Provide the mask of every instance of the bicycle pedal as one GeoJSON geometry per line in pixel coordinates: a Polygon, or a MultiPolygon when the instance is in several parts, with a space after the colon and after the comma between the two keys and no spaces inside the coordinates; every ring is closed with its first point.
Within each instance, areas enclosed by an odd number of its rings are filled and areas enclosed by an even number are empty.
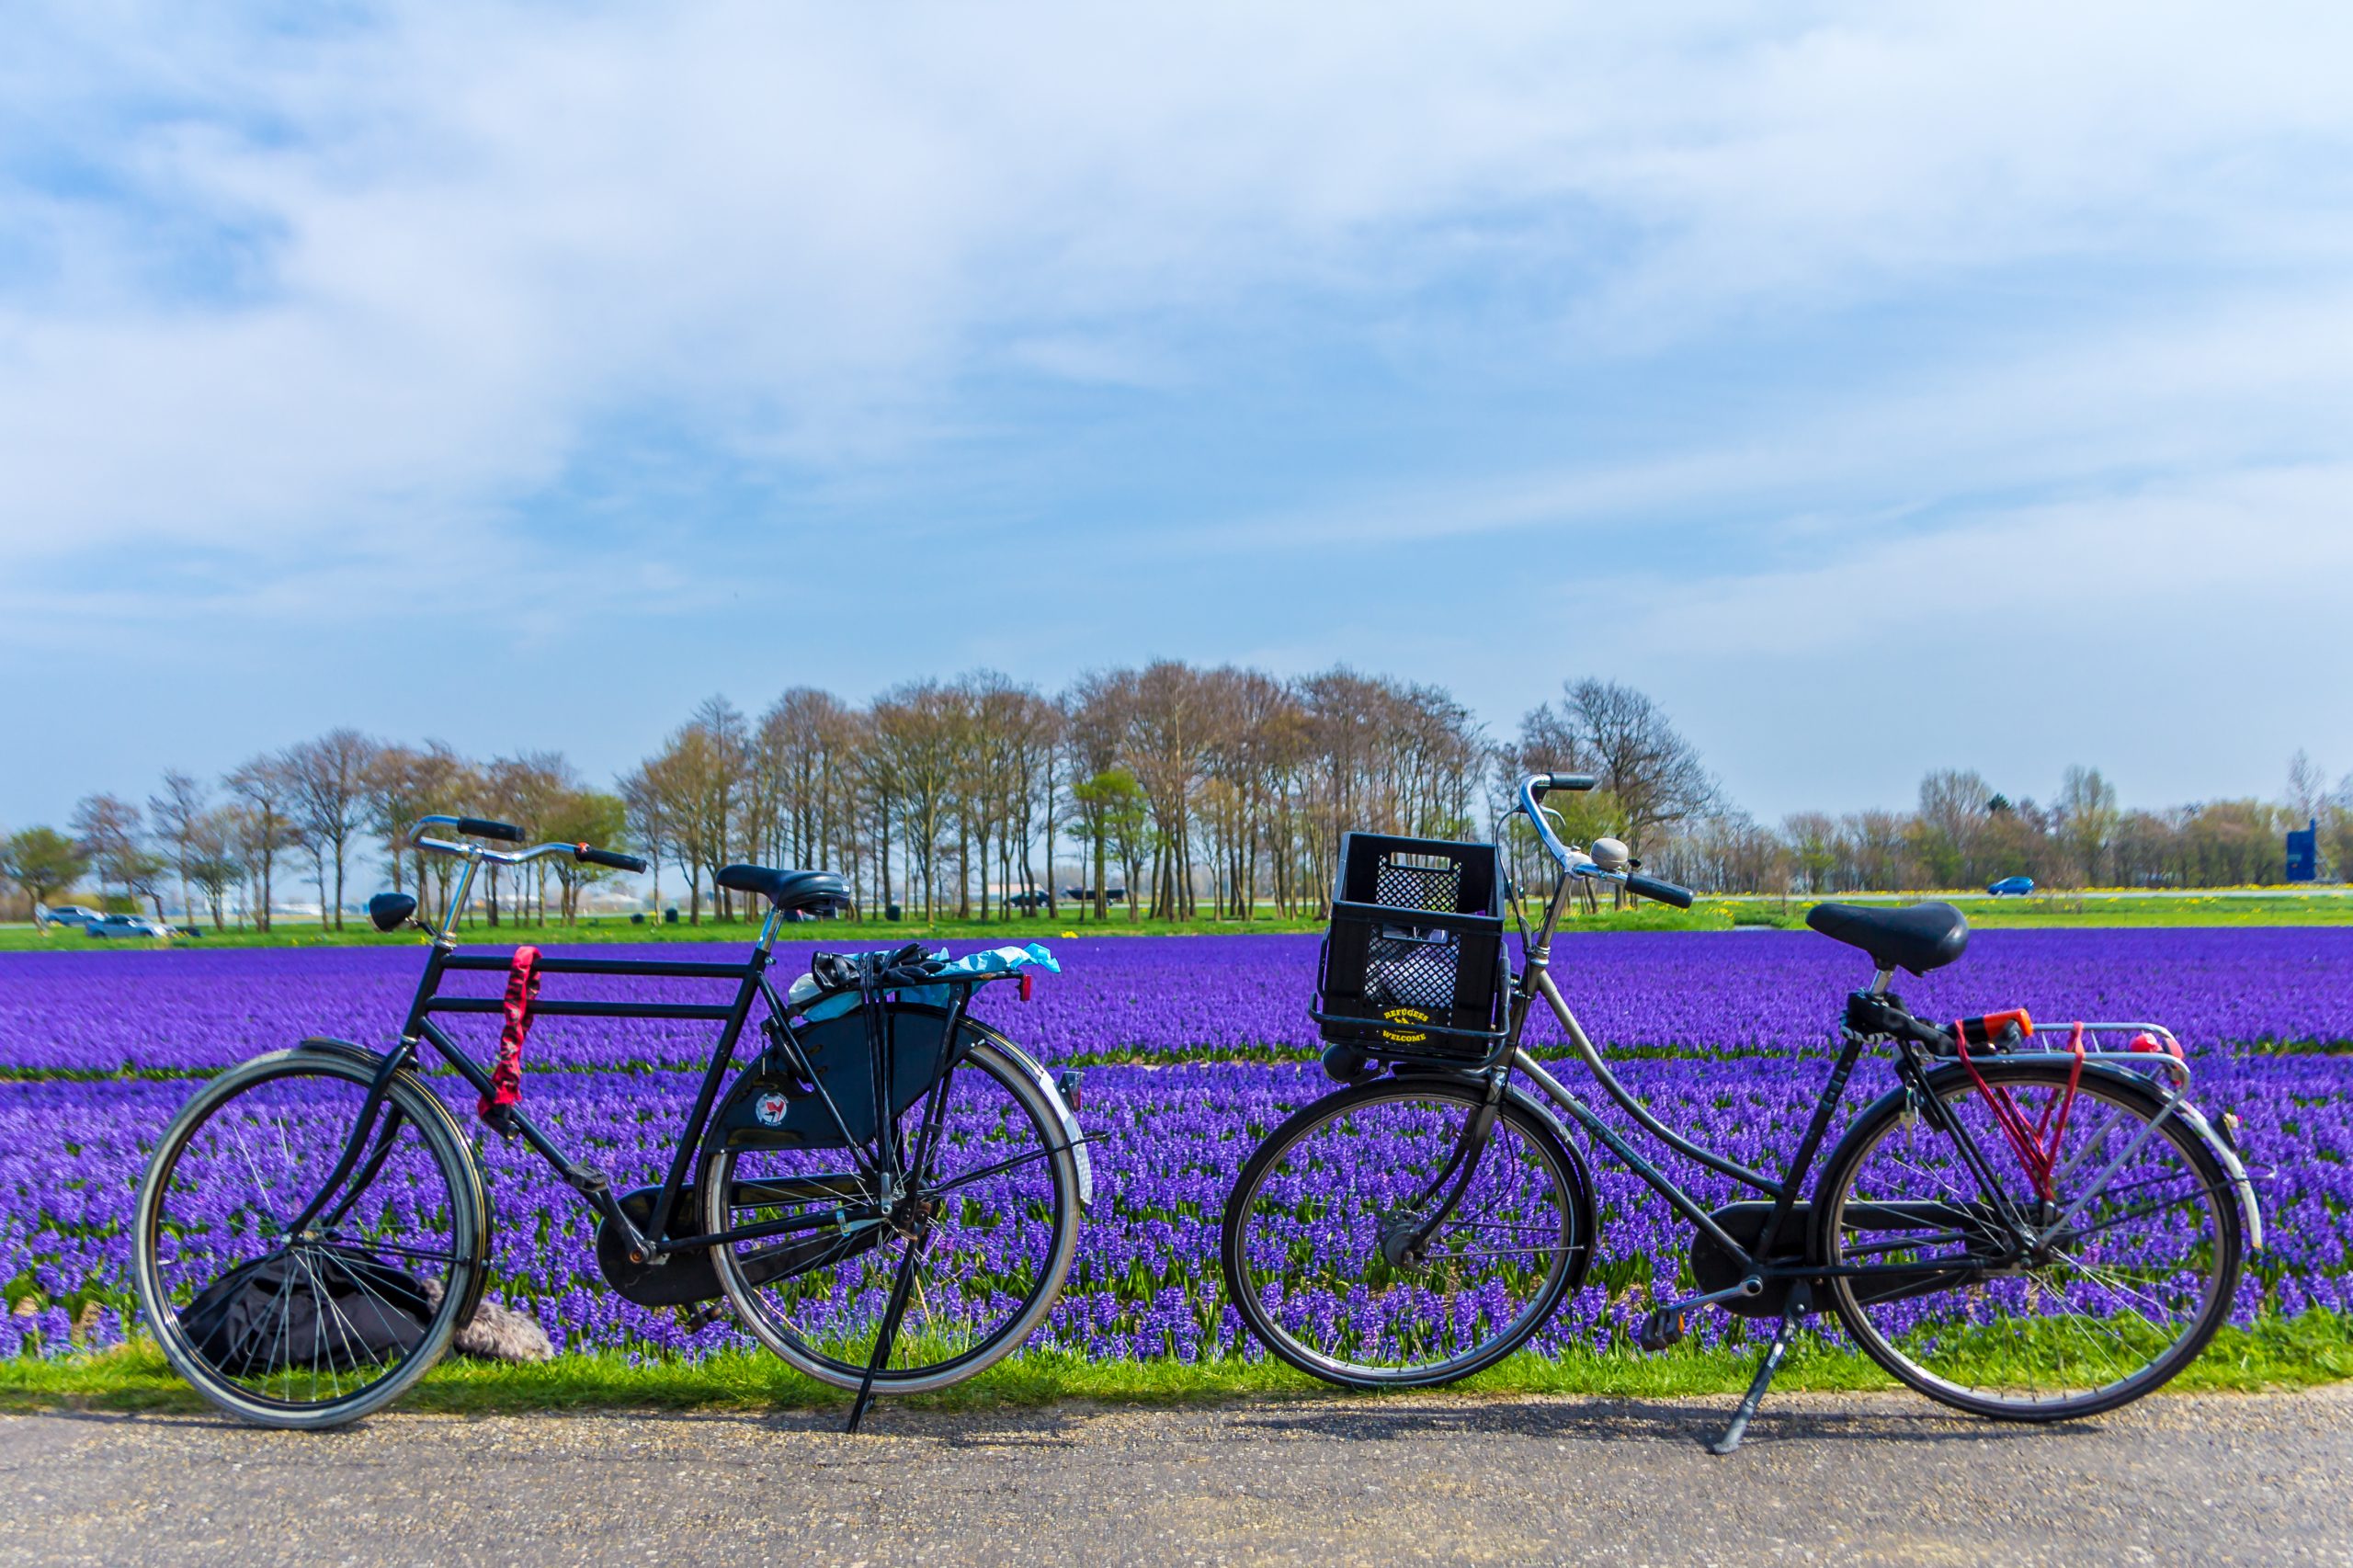
{"type": "Polygon", "coordinates": [[[1688,1310],[1657,1309],[1646,1314],[1637,1331],[1636,1340],[1639,1349],[1653,1353],[1665,1350],[1687,1337],[1689,1327],[1688,1310]]]}

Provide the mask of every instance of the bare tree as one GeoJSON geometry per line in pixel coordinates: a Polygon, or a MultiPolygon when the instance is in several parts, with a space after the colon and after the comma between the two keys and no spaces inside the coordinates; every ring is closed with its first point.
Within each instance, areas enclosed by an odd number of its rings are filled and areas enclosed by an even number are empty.
{"type": "Polygon", "coordinates": [[[2300,748],[2290,760],[2283,801],[2292,818],[2299,824],[2318,820],[2327,806],[2330,793],[2325,773],[2312,759],[2306,751],[2300,748]]]}
{"type": "Polygon", "coordinates": [[[2116,789],[2103,778],[2098,769],[2070,765],[2063,774],[2057,806],[2058,829],[2084,885],[2097,885],[2101,881],[2111,845],[2121,818],[2116,789]]]}
{"type": "Polygon", "coordinates": [[[225,929],[225,903],[229,893],[244,876],[244,867],[232,847],[240,807],[233,805],[208,811],[190,826],[187,875],[204,893],[214,931],[225,929]]]}
{"type": "Polygon", "coordinates": [[[1135,678],[1131,671],[1084,675],[1065,699],[1065,743],[1069,752],[1075,835],[1092,847],[1093,876],[1090,892],[1094,918],[1099,924],[1107,918],[1107,865],[1113,830],[1111,810],[1121,792],[1102,782],[1118,763],[1128,731],[1134,698],[1135,678]]]}
{"type": "MultiPolygon", "coordinates": [[[[115,795],[102,793],[85,797],[76,805],[69,824],[75,833],[80,849],[100,879],[102,892],[108,883],[121,887],[126,898],[134,900],[153,891],[163,863],[144,847],[144,826],[139,807],[115,795]]],[[[164,919],[159,899],[154,912],[159,922],[164,919]]]]}
{"type": "Polygon", "coordinates": [[[961,704],[954,692],[938,682],[915,682],[892,688],[873,703],[874,745],[881,775],[887,778],[903,839],[921,883],[926,917],[932,917],[938,907],[937,870],[953,817],[960,763],[952,749],[961,722],[961,704]]]}
{"type": "Polygon", "coordinates": [[[1674,728],[1665,712],[1643,693],[1621,684],[1588,678],[1567,685],[1562,717],[1573,736],[1575,749],[1599,777],[1600,786],[1615,796],[1624,812],[1627,843],[1638,851],[1654,830],[1707,815],[1718,804],[1720,790],[1693,745],[1674,728]]]}
{"type": "MultiPolygon", "coordinates": [[[[321,864],[320,884],[323,906],[328,903],[324,863],[331,858],[333,866],[332,921],[336,931],[343,930],[347,855],[350,838],[364,825],[369,770],[379,747],[357,730],[341,728],[288,749],[284,760],[299,819],[321,864]]],[[[326,910],[323,907],[322,925],[326,923],[326,910]]]]}
{"type": "Polygon", "coordinates": [[[168,850],[170,862],[176,871],[183,918],[195,919],[190,894],[191,863],[196,852],[193,839],[208,811],[207,790],[194,777],[171,769],[165,774],[163,793],[150,797],[147,812],[157,841],[168,850]]]}
{"type": "Polygon", "coordinates": [[[1921,783],[1915,829],[1921,863],[1938,887],[1961,886],[1977,869],[1980,843],[1991,816],[1995,793],[1985,780],[1972,770],[1942,769],[1927,774],[1921,783]]]}
{"type": "Polygon", "coordinates": [[[271,929],[276,856],[293,845],[296,828],[296,789],[283,756],[265,755],[250,759],[228,775],[223,783],[244,807],[234,825],[233,844],[249,876],[258,881],[258,896],[255,903],[256,928],[266,933],[271,929]]]}

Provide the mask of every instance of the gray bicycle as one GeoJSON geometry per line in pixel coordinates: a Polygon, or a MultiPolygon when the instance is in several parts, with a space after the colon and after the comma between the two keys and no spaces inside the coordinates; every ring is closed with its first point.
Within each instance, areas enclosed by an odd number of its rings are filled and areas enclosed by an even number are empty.
{"type": "Polygon", "coordinates": [[[1938,1024],[1915,1017],[1889,988],[1897,969],[1922,975],[1962,956],[1969,926],[1950,904],[1815,906],[1808,926],[1869,955],[1874,977],[1847,998],[1839,1047],[1817,1105],[1778,1179],[1698,1144],[1662,1121],[1618,1080],[1578,1023],[1550,972],[1552,939],[1573,895],[1604,884],[1683,908],[1692,894],[1644,874],[1620,844],[1564,845],[1540,802],[1548,791],[1592,789],[1588,776],[1539,773],[1520,782],[1516,804],[1558,873],[1532,934],[1494,846],[1349,834],[1318,983],[1325,1070],[1344,1085],[1281,1122],[1245,1163],[1225,1205],[1222,1253],[1227,1294],[1255,1335],[1287,1363],[1355,1389],[1449,1383],[1494,1365],[1529,1341],[1586,1277],[1598,1238],[1593,1179],[1557,1108],[1669,1203],[1694,1233],[1675,1298],[1653,1305],[1634,1337],[1648,1351],[1678,1343],[1704,1308],[1777,1323],[1754,1380],[1715,1451],[1736,1449],[1803,1318],[1829,1307],[1867,1356],[1928,1397],[1985,1416],[2042,1422],[2112,1410],[2161,1386],[2197,1357],[2227,1318],[2247,1251],[2261,1244],[2261,1220],[2226,1117],[2219,1130],[2186,1096],[2191,1069],[2158,1024],[2078,1024],[2054,1051],[2022,1009],[1938,1024]],[[1522,1029],[1540,998],[1562,1024],[1574,1054],[1621,1113],[1671,1151],[1757,1196],[1711,1208],[1667,1176],[1523,1049],[1522,1029]],[[1803,1196],[1851,1074],[1867,1048],[1889,1051],[1896,1085],[1852,1119],[1803,1196]],[[1502,917],[1507,902],[1520,920],[1526,959],[1511,972],[1502,917]]]}

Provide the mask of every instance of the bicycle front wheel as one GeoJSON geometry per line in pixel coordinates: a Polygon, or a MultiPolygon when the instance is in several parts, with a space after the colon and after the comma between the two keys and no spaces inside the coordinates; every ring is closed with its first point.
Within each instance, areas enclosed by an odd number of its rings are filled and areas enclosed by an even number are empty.
{"type": "MultiPolygon", "coordinates": [[[[1868,1113],[1824,1176],[1816,1204],[1822,1254],[1834,1265],[1881,1271],[1832,1278],[1831,1298],[1863,1350],[1899,1380],[1941,1403],[1992,1417],[2044,1421],[2113,1410],[2164,1384],[2200,1353],[2227,1317],[2243,1266],[2244,1225],[2226,1172],[2198,1133],[2138,1077],[2087,1069],[2071,1108],[2050,1196],[2040,1191],[2006,1140],[1985,1096],[1957,1066],[1932,1080],[1937,1097],[2025,1224],[2025,1236],[2010,1234],[1970,1153],[1924,1109],[1911,1113],[1896,1096],[1868,1113]]],[[[1995,1061],[1981,1065],[1987,1085],[2007,1094],[2029,1125],[2052,1118],[2070,1079],[2065,1065],[1995,1061]]]]}
{"type": "Polygon", "coordinates": [[[886,1199],[873,1172],[848,1149],[719,1149],[702,1165],[706,1222],[713,1233],[760,1225],[799,1224],[791,1233],[713,1245],[711,1253],[723,1290],[747,1330],[789,1364],[837,1388],[857,1389],[866,1373],[903,1269],[910,1285],[888,1363],[874,1374],[881,1393],[927,1392],[974,1375],[1019,1347],[1040,1325],[1061,1290],[1074,1256],[1081,1209],[1076,1156],[1055,1107],[1025,1062],[983,1034],[945,1082],[911,1106],[898,1125],[902,1148],[911,1146],[933,1096],[946,1096],[931,1166],[886,1199]]]}
{"type": "Polygon", "coordinates": [[[1274,1131],[1246,1163],[1225,1207],[1222,1253],[1228,1296],[1254,1334],[1279,1358],[1320,1379],[1355,1388],[1430,1386],[1466,1377],[1499,1360],[1530,1337],[1556,1309],[1590,1243],[1574,1157],[1547,1117],[1508,1097],[1473,1165],[1462,1157],[1463,1131],[1486,1101],[1485,1085],[1463,1079],[1404,1077],[1339,1090],[1300,1109],[1274,1131]]]}
{"type": "Polygon", "coordinates": [[[147,1324],[171,1365],[216,1407],[257,1424],[307,1430],[335,1426],[383,1407],[420,1379],[446,1350],[460,1314],[477,1297],[484,1241],[483,1199],[472,1156],[439,1099],[405,1072],[393,1079],[355,1165],[333,1191],[321,1191],[364,1107],[378,1065],[372,1059],[300,1050],[257,1058],[214,1078],[186,1105],[159,1142],[139,1195],[133,1233],[134,1281],[147,1324]]]}

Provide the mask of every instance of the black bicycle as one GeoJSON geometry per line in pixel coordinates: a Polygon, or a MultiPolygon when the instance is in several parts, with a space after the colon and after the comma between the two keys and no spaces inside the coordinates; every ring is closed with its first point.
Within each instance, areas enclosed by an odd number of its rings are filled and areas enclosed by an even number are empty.
{"type": "Polygon", "coordinates": [[[1587,1275],[1598,1228],[1590,1172],[1562,1122],[1521,1085],[1526,1079],[1671,1205],[1695,1233],[1674,1299],[1655,1301],[1635,1336],[1645,1350],[1677,1343],[1704,1306],[1779,1324],[1717,1452],[1735,1449],[1803,1318],[1828,1304],[1866,1355],[1921,1393],[1982,1415],[2040,1421],[2108,1411],[2160,1387],[2199,1354],[2228,1315],[2246,1250],[2262,1241],[2251,1185],[2233,1145],[2185,1096],[2190,1071],[2171,1036],[2156,1024],[2076,1024],[2063,1050],[2039,1049],[2024,1011],[1937,1024],[1915,1017],[1887,988],[1897,968],[1922,974],[1961,957],[1969,927],[1950,904],[1815,906],[1808,925],[1870,955],[1875,977],[1847,1000],[1840,1046],[1816,1107],[1779,1180],[1699,1145],[1665,1124],[1610,1073],[1549,974],[1550,943],[1572,893],[1605,883],[1684,908],[1691,894],[1645,875],[1615,840],[1575,849],[1559,841],[1540,801],[1547,790],[1592,789],[1590,777],[1552,774],[1524,779],[1517,804],[1559,873],[1517,976],[1503,940],[1506,884],[1495,846],[1349,834],[1319,980],[1326,1070],[1347,1085],[1299,1109],[1265,1139],[1243,1168],[1224,1209],[1222,1254],[1227,1293],[1254,1334],[1280,1358],[1327,1381],[1361,1389],[1444,1384],[1494,1365],[1532,1337],[1587,1275]],[[1520,1047],[1529,1010],[1541,997],[1618,1110],[1671,1150],[1758,1197],[1710,1209],[1662,1173],[1520,1047]],[[1802,1196],[1859,1055],[1890,1047],[1897,1085],[1853,1119],[1802,1196]]]}
{"type": "MultiPolygon", "coordinates": [[[[830,872],[728,866],[718,884],[767,900],[768,914],[748,959],[739,963],[458,953],[454,935],[476,869],[565,855],[581,863],[642,871],[642,860],[584,845],[545,844],[517,853],[421,835],[415,845],[463,861],[395,1047],[381,1053],[348,1041],[317,1038],[223,1072],[189,1100],[159,1140],[137,1200],[133,1270],[145,1320],[173,1367],[219,1408],[275,1427],[327,1428],[380,1410],[426,1374],[491,1283],[492,1207],[474,1144],[423,1074],[419,1045],[427,1045],[477,1092],[483,1122],[535,1150],[598,1215],[597,1261],[614,1290],[633,1301],[709,1318],[722,1297],[755,1338],[809,1376],[855,1392],[853,1428],[875,1393],[925,1392],[975,1374],[1016,1349],[1045,1319],[1070,1269],[1092,1176],[1073,1109],[1075,1074],[1051,1080],[1018,1046],[968,1015],[973,988],[1012,973],[940,964],[910,947],[893,954],[818,955],[808,981],[779,995],[769,963],[779,920],[846,904],[845,884],[830,872]],[[658,1185],[622,1193],[605,1171],[573,1157],[520,1105],[519,1055],[530,1020],[542,1016],[710,1021],[721,1032],[658,1185]],[[734,982],[733,999],[710,1004],[540,999],[541,978],[586,975],[734,982]],[[485,1066],[451,1040],[438,1016],[500,1015],[500,1057],[485,1066]],[[506,975],[503,997],[441,994],[445,978],[477,971],[506,975]],[[765,1048],[731,1081],[728,1074],[756,1001],[765,1048]]],[[[523,835],[495,822],[433,815],[419,824],[511,844],[523,835]]],[[[371,921],[387,932],[416,920],[416,899],[389,892],[370,902],[371,921]]]]}

